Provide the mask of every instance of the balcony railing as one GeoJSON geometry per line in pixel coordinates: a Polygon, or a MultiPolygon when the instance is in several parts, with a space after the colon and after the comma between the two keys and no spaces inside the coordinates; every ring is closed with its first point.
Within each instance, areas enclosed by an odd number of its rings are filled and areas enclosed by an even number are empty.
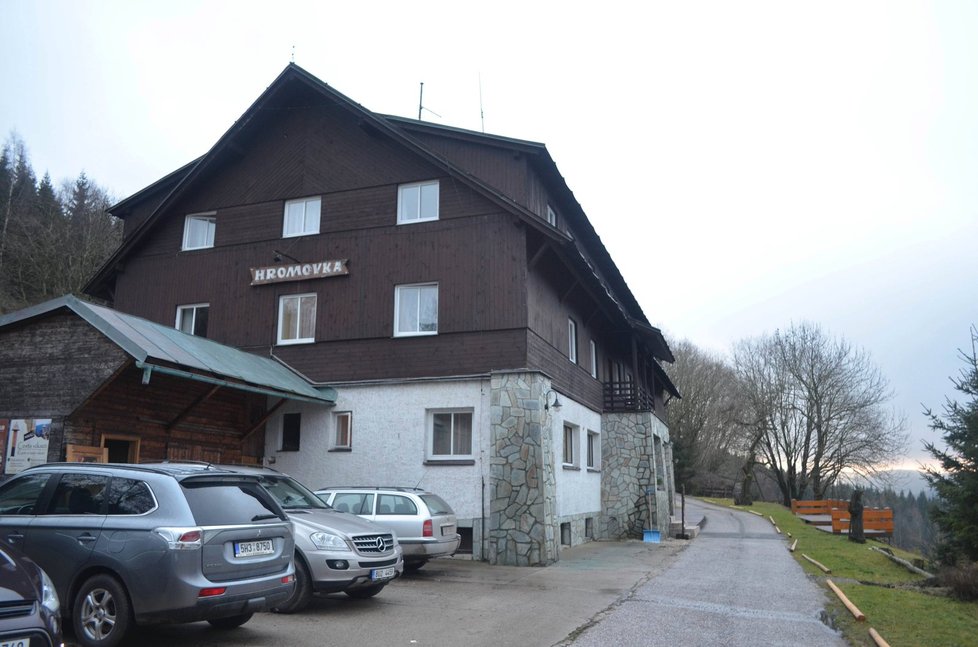
{"type": "Polygon", "coordinates": [[[603,384],[604,398],[604,410],[609,412],[634,411],[654,411],[654,400],[653,395],[633,382],[607,382],[603,384]]]}

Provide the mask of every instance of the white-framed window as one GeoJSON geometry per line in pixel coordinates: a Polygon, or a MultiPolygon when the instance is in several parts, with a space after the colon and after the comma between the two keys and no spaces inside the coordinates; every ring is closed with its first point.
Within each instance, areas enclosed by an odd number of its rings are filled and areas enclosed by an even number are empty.
{"type": "Polygon", "coordinates": [[[398,188],[398,203],[397,220],[398,224],[403,224],[435,220],[439,219],[439,180],[428,181],[401,185],[398,188]]]}
{"type": "Polygon", "coordinates": [[[321,202],[321,197],[312,197],[287,201],[284,208],[283,229],[283,238],[318,234],[320,230],[321,202]]]}
{"type": "Polygon", "coordinates": [[[471,459],[473,455],[473,441],[472,436],[473,414],[471,410],[437,410],[429,412],[429,428],[427,453],[430,460],[448,460],[471,459]]]}
{"type": "Polygon", "coordinates": [[[277,343],[281,345],[315,342],[315,331],[317,298],[315,294],[282,295],[279,300],[278,328],[277,343]]]}
{"type": "Polygon", "coordinates": [[[589,429],[587,433],[586,452],[586,468],[596,470],[600,468],[600,434],[589,429]]]}
{"type": "Polygon", "coordinates": [[[563,466],[578,466],[578,442],[579,434],[578,427],[568,424],[564,424],[563,429],[563,466]]]}
{"type": "Polygon", "coordinates": [[[568,321],[568,357],[571,362],[577,363],[578,359],[577,332],[577,325],[575,321],[569,318],[568,321]]]}
{"type": "Polygon", "coordinates": [[[590,340],[589,344],[590,356],[590,363],[591,377],[597,379],[598,377],[598,366],[596,344],[594,340],[590,340]]]}
{"type": "Polygon", "coordinates": [[[395,286],[395,311],[394,336],[406,336],[429,335],[438,334],[438,283],[433,283],[395,286]]]}
{"type": "Polygon", "coordinates": [[[339,412],[334,414],[334,427],[335,431],[333,441],[333,447],[339,449],[348,449],[352,448],[352,412],[339,412]]]}
{"type": "Polygon", "coordinates": [[[548,203],[547,208],[547,216],[546,218],[548,223],[552,226],[556,227],[557,223],[557,213],[548,203]]]}
{"type": "Polygon", "coordinates": [[[175,327],[183,332],[198,336],[207,337],[207,332],[209,309],[209,304],[205,303],[195,304],[178,306],[177,309],[175,327]]]}
{"type": "Polygon", "coordinates": [[[209,212],[207,213],[193,214],[186,216],[183,236],[182,251],[211,248],[214,246],[214,241],[216,225],[216,212],[209,212]]]}

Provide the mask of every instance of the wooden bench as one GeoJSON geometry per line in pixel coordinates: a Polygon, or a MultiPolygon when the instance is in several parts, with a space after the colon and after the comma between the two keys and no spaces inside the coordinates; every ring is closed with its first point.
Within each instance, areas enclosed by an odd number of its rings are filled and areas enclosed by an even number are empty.
{"type": "MultiPolygon", "coordinates": [[[[865,536],[873,536],[892,537],[894,526],[893,510],[889,508],[865,508],[863,512],[863,524],[865,536]]],[[[832,533],[837,534],[848,534],[850,523],[850,513],[847,509],[835,509],[831,511],[832,523],[832,533]]]]}
{"type": "Polygon", "coordinates": [[[791,499],[791,510],[794,515],[829,515],[832,509],[836,508],[847,509],[849,505],[847,501],[831,499],[815,500],[799,500],[791,499]]]}

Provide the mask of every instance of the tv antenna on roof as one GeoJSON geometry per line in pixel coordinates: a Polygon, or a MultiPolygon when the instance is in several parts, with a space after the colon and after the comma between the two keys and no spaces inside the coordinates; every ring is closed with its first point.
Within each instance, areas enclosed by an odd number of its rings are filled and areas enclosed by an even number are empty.
{"type": "Polygon", "coordinates": [[[295,61],[295,46],[293,43],[291,50],[291,63],[294,63],[295,61]]]}
{"type": "Polygon", "coordinates": [[[485,132],[484,119],[483,98],[482,91],[481,74],[481,70],[478,75],[479,85],[479,98],[480,116],[481,128],[483,135],[485,132]]]}
{"type": "Polygon", "coordinates": [[[418,121],[422,120],[422,110],[427,111],[436,116],[437,117],[441,118],[441,115],[423,106],[423,90],[424,82],[420,82],[419,104],[418,107],[418,121]]]}

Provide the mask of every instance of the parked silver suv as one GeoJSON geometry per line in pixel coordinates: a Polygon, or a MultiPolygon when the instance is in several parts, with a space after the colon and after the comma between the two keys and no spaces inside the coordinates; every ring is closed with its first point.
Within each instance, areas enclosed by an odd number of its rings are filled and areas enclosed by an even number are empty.
{"type": "Polygon", "coordinates": [[[320,489],[315,493],[337,510],[351,513],[374,522],[395,532],[403,548],[405,569],[410,572],[416,571],[433,558],[453,555],[458,549],[460,543],[456,515],[450,506],[438,495],[416,488],[394,487],[346,487],[340,486],[320,489]]]}
{"type": "Polygon", "coordinates": [[[308,605],[314,593],[329,593],[342,592],[353,598],[369,598],[375,596],[391,581],[401,575],[404,569],[402,550],[395,533],[374,523],[334,511],[310,490],[291,477],[271,468],[246,466],[222,466],[227,469],[258,476],[262,485],[279,503],[295,524],[296,550],[295,558],[296,588],[287,601],[278,604],[273,610],[284,613],[298,612],[308,605]]]}
{"type": "Polygon", "coordinates": [[[195,464],[138,465],[65,463],[34,466],[0,485],[0,541],[16,546],[50,575],[62,604],[62,614],[71,622],[77,642],[86,647],[110,647],[119,643],[134,624],[207,620],[216,628],[231,629],[248,621],[254,613],[287,601],[294,588],[292,524],[276,501],[259,485],[258,478],[195,464]]]}

